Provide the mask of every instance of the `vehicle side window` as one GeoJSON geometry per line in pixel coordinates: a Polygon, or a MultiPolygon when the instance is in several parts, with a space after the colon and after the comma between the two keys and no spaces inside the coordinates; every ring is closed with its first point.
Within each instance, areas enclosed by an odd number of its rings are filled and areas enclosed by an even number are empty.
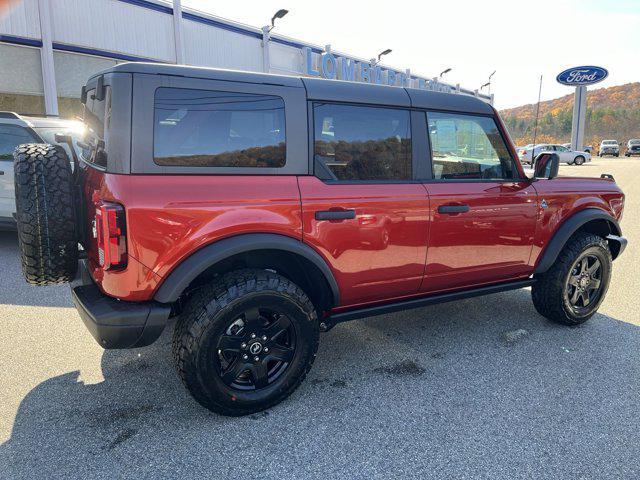
{"type": "Polygon", "coordinates": [[[326,180],[357,181],[398,181],[412,179],[410,121],[410,114],[409,110],[376,107],[314,103],[314,150],[315,172],[317,176],[326,180]]]}
{"type": "Polygon", "coordinates": [[[428,112],[427,117],[432,156],[433,179],[451,180],[464,179],[506,180],[516,178],[518,174],[512,159],[494,120],[489,117],[447,113],[428,112]]]}
{"type": "Polygon", "coordinates": [[[0,125],[0,160],[12,160],[14,151],[17,146],[24,143],[32,143],[37,141],[29,131],[22,126],[12,125],[0,125]]]}
{"type": "Polygon", "coordinates": [[[156,89],[154,117],[154,160],[156,164],[166,166],[211,167],[260,167],[279,168],[285,165],[286,157],[284,100],[279,96],[217,91],[171,88],[156,89]]]}

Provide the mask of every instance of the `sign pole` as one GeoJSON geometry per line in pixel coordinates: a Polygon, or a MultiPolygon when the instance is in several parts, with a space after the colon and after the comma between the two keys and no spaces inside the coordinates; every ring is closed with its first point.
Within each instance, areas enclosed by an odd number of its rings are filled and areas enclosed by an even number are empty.
{"type": "Polygon", "coordinates": [[[556,80],[561,84],[575,87],[573,115],[572,121],[571,144],[571,149],[581,151],[585,148],[584,141],[584,134],[586,119],[587,86],[600,82],[607,78],[609,73],[605,68],[594,66],[581,66],[571,68],[564,71],[557,75],[556,80]]]}
{"type": "Polygon", "coordinates": [[[573,117],[572,123],[571,146],[572,150],[582,150],[584,146],[584,132],[586,120],[586,109],[587,87],[583,85],[575,87],[573,117]]]}

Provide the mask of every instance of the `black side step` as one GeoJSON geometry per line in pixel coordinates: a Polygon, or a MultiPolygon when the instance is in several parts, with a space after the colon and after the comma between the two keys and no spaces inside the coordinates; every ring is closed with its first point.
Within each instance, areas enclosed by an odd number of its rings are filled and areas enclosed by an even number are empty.
{"type": "Polygon", "coordinates": [[[467,290],[438,294],[420,298],[401,301],[389,304],[362,308],[339,313],[330,316],[322,321],[321,326],[321,331],[327,331],[337,324],[348,321],[357,319],[400,311],[469,298],[523,288],[533,285],[536,281],[533,277],[526,279],[500,283],[467,290]]]}

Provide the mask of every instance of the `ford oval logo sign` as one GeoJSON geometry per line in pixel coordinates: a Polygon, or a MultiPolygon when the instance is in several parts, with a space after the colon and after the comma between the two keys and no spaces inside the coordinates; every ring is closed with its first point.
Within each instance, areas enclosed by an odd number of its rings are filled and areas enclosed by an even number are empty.
{"type": "Polygon", "coordinates": [[[568,69],[560,73],[556,78],[557,81],[562,84],[572,86],[584,86],[597,83],[605,79],[608,75],[608,71],[604,68],[593,66],[581,66],[568,69]]]}

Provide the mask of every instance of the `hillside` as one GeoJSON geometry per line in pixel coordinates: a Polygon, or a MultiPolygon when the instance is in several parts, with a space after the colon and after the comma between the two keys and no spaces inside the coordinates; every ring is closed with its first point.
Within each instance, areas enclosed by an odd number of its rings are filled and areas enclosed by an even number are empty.
{"type": "MultiPolygon", "coordinates": [[[[620,142],[626,142],[630,138],[640,138],[640,81],[619,86],[589,90],[587,96],[587,105],[585,135],[585,144],[597,146],[602,139],[616,139],[620,142]]],[[[573,93],[553,100],[541,102],[536,142],[563,143],[570,143],[573,108],[573,93]]],[[[536,104],[531,104],[504,110],[500,112],[512,137],[517,145],[525,145],[533,142],[536,104]]]]}

